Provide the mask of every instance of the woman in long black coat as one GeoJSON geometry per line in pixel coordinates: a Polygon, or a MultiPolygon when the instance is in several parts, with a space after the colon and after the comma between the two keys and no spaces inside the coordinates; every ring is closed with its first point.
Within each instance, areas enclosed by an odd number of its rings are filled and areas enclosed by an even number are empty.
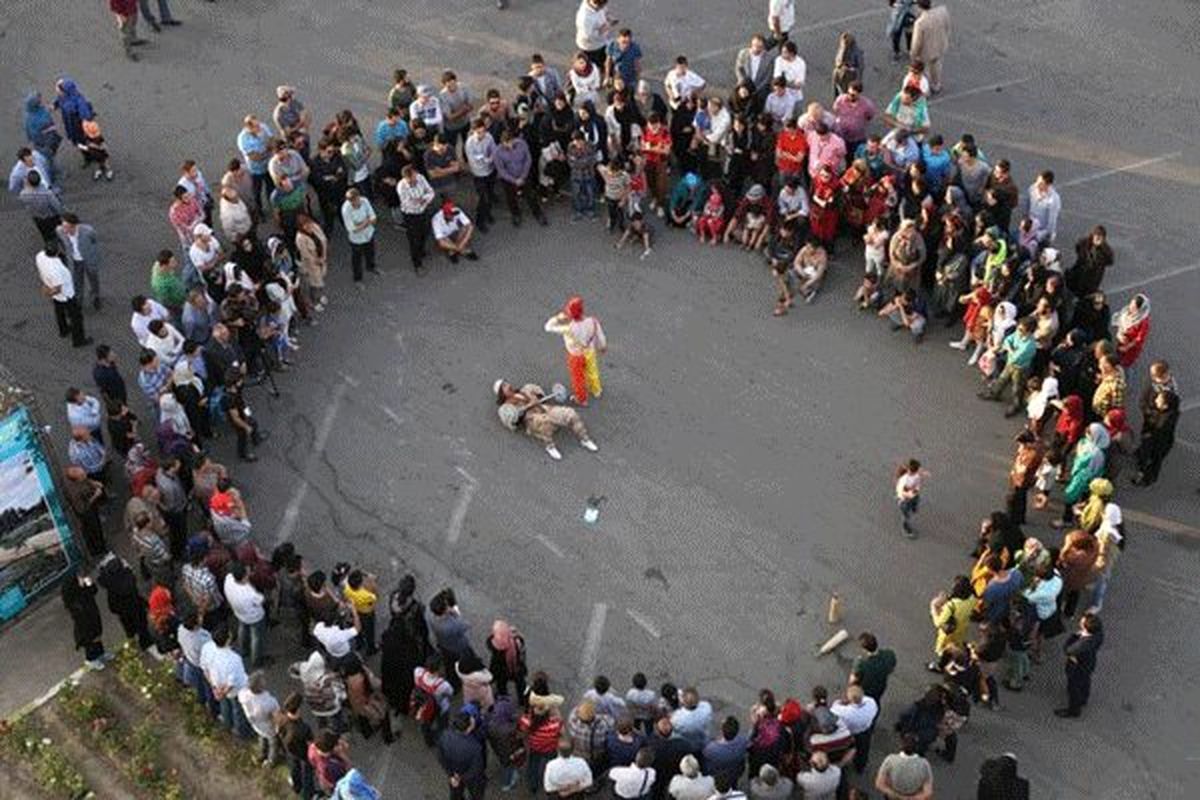
{"type": "Polygon", "coordinates": [[[389,602],[391,617],[389,625],[381,636],[381,655],[380,674],[383,692],[390,706],[399,713],[407,713],[414,682],[414,668],[423,665],[431,650],[424,606],[415,596],[415,579],[407,574],[401,581],[398,588],[391,596],[389,602]]]}
{"type": "Polygon", "coordinates": [[[1148,486],[1154,483],[1158,478],[1162,463],[1172,448],[1175,440],[1175,431],[1180,414],[1179,397],[1173,392],[1159,392],[1155,397],[1152,411],[1144,417],[1140,441],[1136,453],[1139,472],[1133,482],[1138,485],[1148,486]]]}
{"type": "Polygon", "coordinates": [[[93,669],[102,669],[104,665],[105,650],[102,641],[102,624],[99,608],[96,602],[97,588],[91,580],[81,575],[71,575],[64,579],[61,591],[63,603],[72,619],[75,648],[84,650],[85,663],[93,669]]]}
{"type": "Polygon", "coordinates": [[[97,581],[106,590],[108,609],[119,618],[127,638],[136,638],[140,647],[145,650],[155,642],[148,629],[147,602],[139,593],[136,576],[130,567],[117,556],[111,554],[101,561],[97,581]]]}

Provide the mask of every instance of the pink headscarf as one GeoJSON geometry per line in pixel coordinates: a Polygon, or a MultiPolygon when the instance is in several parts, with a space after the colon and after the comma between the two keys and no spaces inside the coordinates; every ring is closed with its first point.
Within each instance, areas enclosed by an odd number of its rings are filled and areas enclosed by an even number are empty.
{"type": "Polygon", "coordinates": [[[518,649],[516,641],[516,635],[510,624],[503,620],[498,619],[493,622],[491,637],[491,642],[495,650],[504,653],[509,673],[515,673],[518,668],[518,649]]]}

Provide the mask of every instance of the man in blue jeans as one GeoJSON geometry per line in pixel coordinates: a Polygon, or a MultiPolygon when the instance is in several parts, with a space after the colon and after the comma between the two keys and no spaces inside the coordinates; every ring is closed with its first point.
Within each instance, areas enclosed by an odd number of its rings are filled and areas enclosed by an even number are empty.
{"type": "Polygon", "coordinates": [[[221,723],[241,738],[250,738],[251,732],[237,699],[238,692],[248,684],[248,678],[241,656],[230,647],[230,634],[226,627],[222,626],[212,633],[212,640],[201,648],[200,664],[218,706],[221,723]]]}
{"type": "Polygon", "coordinates": [[[238,623],[238,648],[242,655],[249,658],[252,669],[262,666],[264,662],[262,653],[268,624],[265,607],[265,598],[249,581],[249,572],[245,564],[239,561],[233,561],[225,578],[223,588],[229,606],[238,623]]]}
{"type": "Polygon", "coordinates": [[[178,26],[183,24],[174,18],[168,4],[168,0],[157,0],[159,12],[158,18],[155,17],[150,8],[150,0],[139,0],[140,9],[142,17],[147,21],[156,32],[162,32],[162,26],[178,26]]]}

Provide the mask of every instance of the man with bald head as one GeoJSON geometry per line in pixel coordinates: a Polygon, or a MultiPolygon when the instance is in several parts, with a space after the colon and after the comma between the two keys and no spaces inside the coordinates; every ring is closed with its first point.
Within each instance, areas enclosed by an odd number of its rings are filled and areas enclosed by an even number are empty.
{"type": "Polygon", "coordinates": [[[79,521],[85,544],[89,553],[95,557],[108,551],[98,509],[104,503],[105,495],[103,485],[98,481],[90,479],[85,471],[81,466],[71,465],[66,468],[63,490],[67,503],[79,521]]]}

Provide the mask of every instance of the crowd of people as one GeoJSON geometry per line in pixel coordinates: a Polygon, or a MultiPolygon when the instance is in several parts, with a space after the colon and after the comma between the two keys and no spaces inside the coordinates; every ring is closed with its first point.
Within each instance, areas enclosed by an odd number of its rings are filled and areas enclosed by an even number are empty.
{"type": "MultiPolygon", "coordinates": [[[[213,459],[213,441],[232,431],[239,459],[251,462],[265,437],[245,390],[291,368],[303,332],[329,304],[330,252],[346,244],[355,286],[377,271],[375,241],[385,219],[405,233],[412,268],[423,273],[432,247],[450,263],[475,260],[502,196],[511,224],[550,224],[546,208],[569,202],[572,223],[602,216],[613,247],[634,241],[648,257],[662,224],[762,260],[778,317],[816,300],[831,269],[863,266],[853,302],[921,341],[937,321],[962,333],[951,342],[982,381],[979,396],[1022,418],[1004,507],[985,518],[969,564],[932,602],[934,683],[897,716],[901,750],[884,759],[871,786],[888,798],[932,797],[931,748],[950,762],[972,707],[999,708],[1000,685],[1021,692],[1047,642],[1066,632],[1067,718],[1081,715],[1105,633],[1100,616],[1125,534],[1117,498],[1121,481],[1151,485],[1171,448],[1181,402],[1168,362],[1155,360],[1138,401],[1141,434],[1131,431],[1126,371],[1140,361],[1150,332],[1150,299],[1139,293],[1112,314],[1101,284],[1115,256],[1101,225],[1077,241],[1069,267],[1057,242],[1062,202],[1048,169],[1021,193],[1006,159],[993,159],[970,133],[949,141],[931,126],[928,98],[940,92],[950,32],[948,11],[925,0],[895,0],[888,30],[897,56],[906,40],[910,61],[899,85],[866,94],[863,50],[849,31],[839,36],[830,106],[812,100],[790,0],[770,0],[766,27],[734,59],[735,90],[724,97],[680,55],[659,86],[643,73],[641,44],[611,21],[606,0],[581,0],[576,18],[576,55],[563,74],[537,54],[509,89],[468,87],[447,69],[436,88],[397,70],[370,136],[347,109],[318,130],[296,87],[278,86],[269,123],[251,113],[231,141],[239,152],[213,186],[193,159],[182,161],[166,213],[178,243],[157,253],[129,310],[139,403],[132,403],[113,346],[95,348],[95,396],[73,386],[65,394],[71,434],[63,486],[97,570],[63,585],[86,663],[99,670],[106,662],[95,599],[98,583],[128,636],[177,664],[180,678],[236,734],[260,739],[264,764],[287,760],[297,794],[381,797],[350,764],[347,731],[393,740],[392,716],[411,716],[445,768],[452,798],[485,796],[489,748],[508,791],[525,777],[528,791],[566,798],[605,785],[614,797],[689,800],[867,796],[850,776],[865,771],[895,655],[867,632],[843,692],[815,686],[805,701],[762,690],[748,717],[717,719],[696,688],[651,687],[640,673],[623,694],[603,675],[571,709],[546,673],[528,670],[524,637],[507,621],[495,620],[480,658],[451,589],[421,604],[411,575],[386,597],[367,568],[338,563],[327,575],[286,544],[264,553],[233,472],[213,459]],[[273,622],[294,625],[297,689],[278,702],[262,674],[273,622]],[[126,487],[129,497],[112,547],[101,512],[126,487]],[[143,441],[135,405],[148,410],[152,439],[143,441]],[[385,604],[391,620],[377,638],[375,618],[385,604]],[[1049,525],[1054,495],[1063,509],[1049,525]]],[[[96,110],[73,80],[63,77],[51,108],[33,91],[24,106],[27,140],[8,179],[44,241],[35,263],[61,335],[84,347],[83,294],[101,310],[102,237],[70,209],[58,150],[64,133],[96,180],[114,178],[96,110]]],[[[600,393],[596,364],[566,333],[584,320],[581,300],[545,326],[564,335],[577,402],[600,393]]],[[[895,487],[905,534],[914,538],[923,471],[915,460],[900,469],[895,487]]],[[[985,762],[979,797],[1022,797],[1014,757],[985,762]]],[[[499,404],[523,401],[515,387],[497,382],[499,404]]],[[[551,428],[531,434],[556,457],[551,428]]]]}

